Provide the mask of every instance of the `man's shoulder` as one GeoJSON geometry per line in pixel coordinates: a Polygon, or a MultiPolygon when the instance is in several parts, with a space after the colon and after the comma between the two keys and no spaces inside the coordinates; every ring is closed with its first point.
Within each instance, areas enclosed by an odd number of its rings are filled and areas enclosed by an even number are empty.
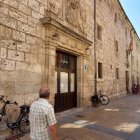
{"type": "Polygon", "coordinates": [[[49,103],[48,103],[47,99],[46,101],[44,100],[39,99],[35,101],[31,104],[31,107],[36,106],[44,107],[47,108],[45,107],[49,108],[53,108],[53,106],[49,103]]]}

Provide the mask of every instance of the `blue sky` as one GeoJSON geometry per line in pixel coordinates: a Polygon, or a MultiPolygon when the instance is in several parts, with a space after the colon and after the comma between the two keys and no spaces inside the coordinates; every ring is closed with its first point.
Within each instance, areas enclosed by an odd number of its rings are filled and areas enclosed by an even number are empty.
{"type": "Polygon", "coordinates": [[[125,11],[131,22],[135,28],[137,33],[138,33],[138,34],[140,38],[140,0],[120,0],[121,3],[125,11]]]}

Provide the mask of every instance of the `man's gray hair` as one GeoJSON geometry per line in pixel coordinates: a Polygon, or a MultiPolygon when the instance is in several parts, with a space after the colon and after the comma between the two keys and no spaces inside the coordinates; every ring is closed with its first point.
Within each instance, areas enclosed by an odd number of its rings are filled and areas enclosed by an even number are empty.
{"type": "Polygon", "coordinates": [[[48,88],[49,87],[41,87],[39,91],[39,98],[46,98],[44,99],[49,98],[50,94],[50,92],[48,88]]]}

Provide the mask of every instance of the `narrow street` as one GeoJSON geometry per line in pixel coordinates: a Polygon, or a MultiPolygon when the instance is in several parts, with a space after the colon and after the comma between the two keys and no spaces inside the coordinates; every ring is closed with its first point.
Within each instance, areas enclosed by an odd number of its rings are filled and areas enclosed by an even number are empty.
{"type": "MultiPolygon", "coordinates": [[[[100,106],[96,108],[80,109],[75,109],[61,113],[57,114],[58,122],[59,129],[58,130],[60,138],[60,140],[139,140],[140,138],[140,96],[136,95],[129,95],[121,98],[111,102],[109,105],[105,106],[100,106]]],[[[24,136],[26,137],[19,138],[22,140],[27,140],[29,136],[24,136]]]]}

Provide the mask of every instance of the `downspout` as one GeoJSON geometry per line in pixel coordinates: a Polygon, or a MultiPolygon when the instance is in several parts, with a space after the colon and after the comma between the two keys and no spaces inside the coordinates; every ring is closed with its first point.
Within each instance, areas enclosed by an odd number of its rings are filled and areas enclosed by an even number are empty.
{"type": "Polygon", "coordinates": [[[95,86],[94,90],[94,94],[97,94],[97,64],[96,51],[96,0],[94,0],[94,69],[95,67],[94,76],[94,88],[95,86]]]}

